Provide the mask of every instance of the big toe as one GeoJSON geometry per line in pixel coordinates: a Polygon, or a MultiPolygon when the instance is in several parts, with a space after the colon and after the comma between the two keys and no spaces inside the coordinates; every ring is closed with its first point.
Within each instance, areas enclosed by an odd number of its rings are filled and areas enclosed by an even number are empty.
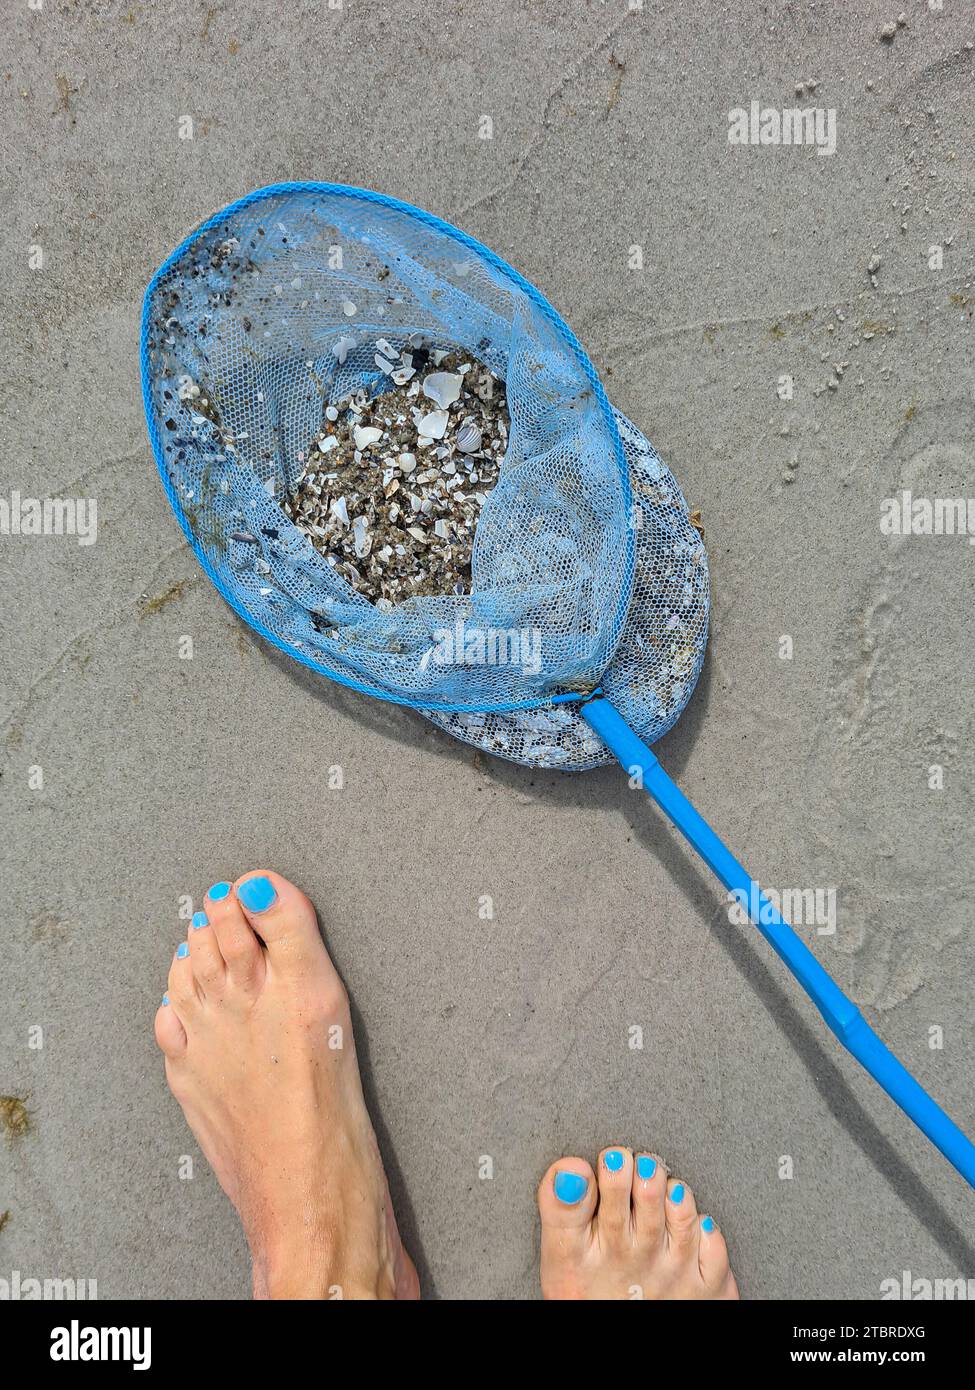
{"type": "Polygon", "coordinates": [[[320,969],[325,961],[333,971],[321,938],[314,906],[302,891],[282,876],[270,870],[257,870],[243,875],[235,884],[236,898],[246,918],[255,932],[266,945],[269,959],[275,968],[302,972],[311,968],[320,969]]]}
{"type": "Polygon", "coordinates": [[[538,1188],[538,1204],[542,1223],[540,1271],[543,1297],[547,1299],[571,1300],[585,1298],[585,1265],[593,1246],[593,1220],[599,1199],[597,1181],[591,1166],[583,1159],[571,1156],[561,1158],[548,1169],[538,1188]]]}
{"type": "Polygon", "coordinates": [[[598,1188],[592,1168],[585,1160],[575,1157],[565,1157],[552,1164],[541,1181],[538,1191],[538,1202],[543,1230],[566,1231],[582,1231],[590,1226],[598,1198],[598,1188]]]}

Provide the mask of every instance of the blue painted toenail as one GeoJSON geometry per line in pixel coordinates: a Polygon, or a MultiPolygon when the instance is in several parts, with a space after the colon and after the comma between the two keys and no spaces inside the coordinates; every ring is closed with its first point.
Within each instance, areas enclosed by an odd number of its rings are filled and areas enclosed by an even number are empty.
{"type": "Polygon", "coordinates": [[[624,1161],[624,1155],[619,1151],[613,1150],[606,1153],[604,1159],[605,1165],[608,1170],[612,1172],[618,1171],[623,1167],[624,1161]]]}
{"type": "Polygon", "coordinates": [[[260,876],[242,882],[237,889],[238,898],[247,910],[256,913],[262,912],[269,908],[276,899],[276,891],[268,878],[260,876]]]}
{"type": "Polygon", "coordinates": [[[194,929],[201,929],[209,924],[209,920],[205,912],[198,911],[193,914],[191,921],[194,929]]]}
{"type": "Polygon", "coordinates": [[[222,881],[213,885],[208,891],[207,895],[210,900],[215,902],[220,901],[227,897],[231,890],[231,883],[222,881]]]}
{"type": "Polygon", "coordinates": [[[684,1199],[685,1191],[683,1184],[677,1183],[669,1194],[670,1200],[676,1205],[681,1203],[684,1199]]]}
{"type": "Polygon", "coordinates": [[[657,1166],[656,1160],[646,1155],[642,1155],[637,1158],[637,1166],[638,1176],[643,1180],[648,1180],[653,1177],[657,1166]]]}
{"type": "Polygon", "coordinates": [[[186,942],[182,942],[179,946],[176,955],[177,959],[184,959],[189,956],[189,947],[186,942]]]}
{"type": "Polygon", "coordinates": [[[702,1226],[702,1230],[709,1234],[715,1230],[715,1224],[712,1217],[709,1215],[704,1217],[701,1224],[702,1226]]]}
{"type": "Polygon", "coordinates": [[[167,993],[162,996],[162,1005],[165,1006],[169,1005],[169,997],[167,993]]]}
{"type": "Polygon", "coordinates": [[[558,1171],[555,1176],[554,1187],[556,1197],[563,1203],[569,1205],[574,1205],[581,1201],[587,1190],[588,1182],[583,1176],[567,1171],[558,1171]]]}

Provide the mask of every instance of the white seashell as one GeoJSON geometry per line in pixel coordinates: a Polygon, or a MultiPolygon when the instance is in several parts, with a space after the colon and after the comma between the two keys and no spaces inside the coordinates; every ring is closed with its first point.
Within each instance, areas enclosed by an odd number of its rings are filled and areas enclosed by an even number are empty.
{"type": "Polygon", "coordinates": [[[350,317],[354,316],[357,311],[354,303],[347,299],[342,302],[341,307],[345,316],[350,317]]]}
{"type": "Polygon", "coordinates": [[[444,410],[459,399],[462,383],[461,375],[445,372],[436,372],[427,376],[422,385],[422,391],[425,396],[433,401],[444,410]]]}
{"type": "Polygon", "coordinates": [[[332,353],[337,359],[340,365],[344,365],[350,351],[354,350],[357,346],[357,341],[353,338],[342,335],[332,347],[332,353]]]}
{"type": "Polygon", "coordinates": [[[368,519],[364,516],[358,516],[353,523],[354,547],[357,558],[363,558],[368,555],[371,548],[372,542],[368,534],[368,519]]]}
{"type": "Polygon", "coordinates": [[[374,361],[377,367],[382,371],[388,375],[394,371],[396,364],[392,361],[388,360],[378,353],[374,357],[374,361]]]}
{"type": "Polygon", "coordinates": [[[429,438],[438,440],[443,438],[448,424],[448,413],[444,410],[427,412],[417,423],[418,431],[429,438]]]}
{"type": "Polygon", "coordinates": [[[415,539],[422,542],[426,537],[425,532],[419,526],[412,526],[407,528],[409,534],[415,539]]]}
{"type": "Polygon", "coordinates": [[[392,380],[397,385],[404,385],[412,379],[415,375],[415,369],[411,366],[403,366],[392,372],[392,380]]]}
{"type": "Polygon", "coordinates": [[[413,472],[418,464],[414,453],[405,452],[398,455],[398,463],[400,468],[404,473],[408,474],[413,472]]]}
{"type": "Polygon", "coordinates": [[[374,426],[356,426],[354,430],[355,445],[357,450],[365,450],[382,438],[383,431],[379,428],[374,426]]]}
{"type": "Polygon", "coordinates": [[[319,439],[318,444],[319,452],[323,454],[338,446],[338,440],[336,436],[332,435],[325,435],[319,439]]]}
{"type": "Polygon", "coordinates": [[[344,496],[333,500],[330,509],[330,514],[337,518],[346,527],[350,524],[346,500],[344,496]]]}
{"type": "Polygon", "coordinates": [[[388,358],[395,359],[398,355],[397,351],[385,338],[376,339],[376,347],[378,351],[388,358]]]}
{"type": "Polygon", "coordinates": [[[332,422],[337,421],[339,413],[336,407],[329,405],[325,410],[325,415],[328,420],[332,422]]]}
{"type": "Polygon", "coordinates": [[[478,451],[482,444],[482,435],[479,429],[473,424],[466,424],[458,431],[455,443],[459,451],[466,453],[473,453],[478,451]]]}

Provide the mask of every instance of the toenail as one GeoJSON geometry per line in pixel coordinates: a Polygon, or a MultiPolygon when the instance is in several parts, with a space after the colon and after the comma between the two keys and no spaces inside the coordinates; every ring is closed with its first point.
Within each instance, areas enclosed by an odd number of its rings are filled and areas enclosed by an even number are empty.
{"type": "Polygon", "coordinates": [[[703,1218],[701,1223],[703,1231],[707,1233],[713,1232],[715,1228],[715,1224],[713,1219],[709,1214],[703,1218]]]}
{"type": "Polygon", "coordinates": [[[237,887],[237,896],[247,910],[257,913],[261,912],[269,908],[275,900],[276,893],[271,881],[262,875],[245,881],[237,887]]]}
{"type": "Polygon", "coordinates": [[[655,1159],[646,1155],[642,1155],[637,1158],[637,1168],[638,1176],[643,1180],[648,1180],[652,1178],[656,1170],[657,1164],[655,1159]]]}
{"type": "Polygon", "coordinates": [[[193,914],[191,921],[194,929],[201,929],[209,924],[209,920],[205,912],[198,911],[193,914]]]}
{"type": "Polygon", "coordinates": [[[168,994],[164,994],[161,1001],[163,1006],[168,1006],[170,1001],[168,994]]]}
{"type": "Polygon", "coordinates": [[[673,1188],[669,1194],[670,1200],[676,1205],[682,1203],[685,1193],[684,1185],[678,1182],[673,1188]]]}
{"type": "Polygon", "coordinates": [[[189,945],[185,942],[181,942],[177,950],[176,955],[176,959],[185,959],[189,954],[189,945]]]}
{"type": "Polygon", "coordinates": [[[554,1189],[556,1197],[563,1203],[569,1205],[574,1205],[581,1201],[585,1194],[588,1186],[587,1179],[575,1173],[564,1171],[558,1171],[555,1176],[554,1189]]]}
{"type": "Polygon", "coordinates": [[[604,1157],[605,1166],[609,1171],[614,1172],[618,1171],[623,1167],[624,1161],[624,1155],[619,1151],[613,1150],[606,1153],[604,1157]]]}
{"type": "Polygon", "coordinates": [[[227,897],[231,890],[231,883],[222,881],[215,884],[208,890],[207,897],[212,901],[220,901],[227,897]]]}

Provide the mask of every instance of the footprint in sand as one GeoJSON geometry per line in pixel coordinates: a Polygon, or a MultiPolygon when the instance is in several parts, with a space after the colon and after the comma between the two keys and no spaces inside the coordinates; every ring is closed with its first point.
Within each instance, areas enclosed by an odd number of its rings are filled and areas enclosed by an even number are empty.
{"type": "MultiPolygon", "coordinates": [[[[834,649],[826,710],[809,763],[821,882],[841,883],[837,947],[855,956],[850,986],[860,1000],[879,1009],[891,1008],[923,986],[939,953],[970,924],[975,855],[975,550],[967,535],[908,535],[881,537],[882,557],[859,587],[834,649]]],[[[916,417],[890,450],[886,497],[909,490],[914,498],[966,498],[975,492],[975,407],[965,402],[929,410],[916,417]]]]}

